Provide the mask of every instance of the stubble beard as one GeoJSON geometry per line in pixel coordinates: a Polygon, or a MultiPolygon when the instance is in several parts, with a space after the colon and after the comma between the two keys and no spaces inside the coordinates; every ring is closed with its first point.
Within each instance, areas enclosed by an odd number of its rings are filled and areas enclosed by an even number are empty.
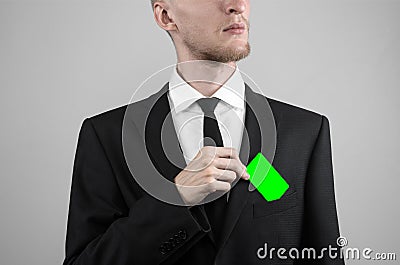
{"type": "Polygon", "coordinates": [[[222,63],[236,62],[241,60],[245,58],[250,54],[251,48],[248,40],[244,46],[244,47],[237,48],[225,47],[221,46],[207,47],[202,46],[202,45],[190,38],[184,40],[185,45],[187,46],[194,57],[199,60],[205,60],[214,61],[222,63]]]}

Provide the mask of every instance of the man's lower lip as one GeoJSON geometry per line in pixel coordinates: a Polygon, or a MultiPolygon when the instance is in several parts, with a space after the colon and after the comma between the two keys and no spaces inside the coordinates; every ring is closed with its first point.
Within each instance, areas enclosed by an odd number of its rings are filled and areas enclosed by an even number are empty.
{"type": "Polygon", "coordinates": [[[228,32],[232,34],[243,34],[245,31],[245,29],[241,29],[237,28],[235,29],[231,29],[224,31],[227,32],[228,32]]]}

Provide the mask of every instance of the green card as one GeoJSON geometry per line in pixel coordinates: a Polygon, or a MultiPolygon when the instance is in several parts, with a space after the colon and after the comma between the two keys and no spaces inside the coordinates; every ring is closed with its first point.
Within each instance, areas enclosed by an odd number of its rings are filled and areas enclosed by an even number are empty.
{"type": "Polygon", "coordinates": [[[269,162],[263,155],[262,153],[258,153],[253,160],[249,163],[247,167],[247,171],[250,176],[250,181],[263,196],[267,201],[272,201],[280,199],[289,187],[288,183],[285,180],[273,166],[269,162]]]}

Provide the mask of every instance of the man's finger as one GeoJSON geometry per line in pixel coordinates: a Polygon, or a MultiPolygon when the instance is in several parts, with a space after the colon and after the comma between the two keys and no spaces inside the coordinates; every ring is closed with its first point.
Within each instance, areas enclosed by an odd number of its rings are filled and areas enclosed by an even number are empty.
{"type": "Polygon", "coordinates": [[[230,158],[238,159],[239,158],[237,150],[235,148],[227,147],[216,147],[216,153],[217,157],[221,157],[230,158]]]}
{"type": "Polygon", "coordinates": [[[238,176],[243,178],[247,180],[249,177],[249,176],[246,170],[246,167],[242,164],[240,160],[236,159],[223,158],[219,158],[214,161],[214,166],[220,169],[224,169],[234,171],[237,175],[238,176]]]}
{"type": "Polygon", "coordinates": [[[216,180],[223,181],[231,183],[236,179],[236,174],[235,172],[230,170],[226,170],[216,169],[216,173],[217,171],[215,178],[216,180]]]}
{"type": "Polygon", "coordinates": [[[209,192],[212,193],[217,191],[228,192],[231,188],[231,184],[227,182],[223,181],[219,181],[217,180],[213,182],[208,184],[209,192]]]}

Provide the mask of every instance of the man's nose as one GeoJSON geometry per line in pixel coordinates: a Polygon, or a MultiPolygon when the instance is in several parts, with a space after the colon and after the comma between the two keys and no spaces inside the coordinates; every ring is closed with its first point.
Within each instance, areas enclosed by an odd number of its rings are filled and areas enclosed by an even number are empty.
{"type": "Polygon", "coordinates": [[[240,14],[244,12],[248,7],[247,4],[248,0],[226,0],[225,3],[225,12],[228,14],[234,13],[236,14],[240,14]]]}

